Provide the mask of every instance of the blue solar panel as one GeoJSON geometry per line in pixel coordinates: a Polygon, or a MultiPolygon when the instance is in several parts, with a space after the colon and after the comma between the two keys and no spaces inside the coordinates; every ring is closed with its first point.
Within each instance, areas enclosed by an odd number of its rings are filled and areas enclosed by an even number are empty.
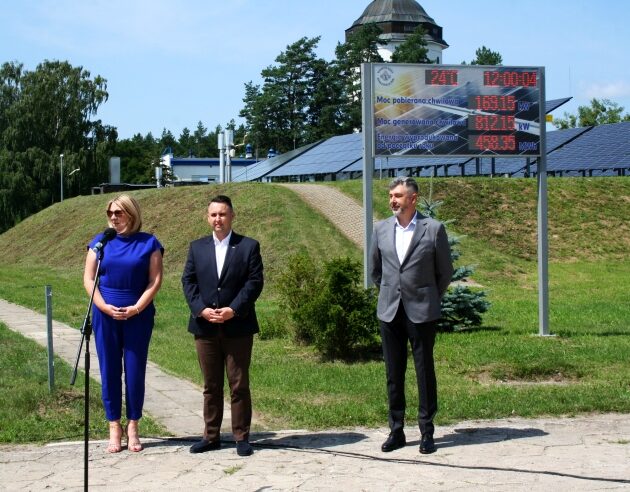
{"type": "MultiPolygon", "coordinates": [[[[547,156],[547,168],[549,172],[581,175],[585,170],[598,175],[612,175],[616,169],[630,169],[630,122],[553,131],[546,134],[547,156]]],[[[317,175],[332,175],[342,173],[355,173],[363,171],[363,145],[362,134],[356,133],[331,138],[308,148],[301,148],[297,154],[288,153],[249,167],[246,177],[244,170],[236,180],[254,180],[264,176],[271,178],[295,176],[311,177],[317,175]]],[[[420,157],[414,158],[390,156],[375,158],[375,172],[407,169],[424,176],[435,174],[440,176],[475,175],[496,175],[524,176],[528,170],[531,175],[537,173],[537,158],[530,158],[529,166],[525,157],[495,157],[493,162],[491,157],[420,157]]],[[[546,101],[545,107],[548,113],[567,102],[570,98],[546,101]]]]}
{"type": "Polygon", "coordinates": [[[362,134],[348,134],[350,135],[335,136],[325,141],[313,149],[299,156],[280,168],[272,172],[269,176],[272,177],[336,173],[341,171],[354,162],[362,157],[362,134]]]}
{"type": "Polygon", "coordinates": [[[236,182],[251,181],[255,181],[267,176],[275,170],[289,162],[293,159],[310,150],[323,142],[321,140],[284,153],[249,166],[245,169],[241,170],[232,177],[232,181],[236,182]]]}
{"type": "Polygon", "coordinates": [[[548,114],[572,99],[572,97],[566,97],[568,98],[563,98],[545,101],[545,114],[548,114]]]}
{"type": "Polygon", "coordinates": [[[616,169],[630,169],[630,122],[595,126],[589,131],[585,132],[577,138],[550,154],[547,161],[547,167],[549,171],[563,171],[597,169],[601,170],[616,169]]]}
{"type": "MultiPolygon", "coordinates": [[[[464,168],[464,175],[487,175],[496,174],[500,175],[521,176],[525,174],[527,163],[525,158],[496,157],[493,171],[492,160],[488,157],[479,158],[479,165],[475,158],[464,157],[436,158],[399,158],[395,157],[383,158],[375,158],[375,171],[395,169],[407,169],[431,167],[420,171],[420,176],[427,176],[433,174],[433,167],[438,168],[435,172],[439,176],[445,176],[444,165],[448,168],[447,174],[451,176],[462,175],[462,165],[464,168]]],[[[592,129],[592,127],[584,127],[553,131],[547,133],[547,155],[592,129]]],[[[343,170],[349,172],[359,172],[363,170],[363,161],[360,159],[343,170]]],[[[537,158],[530,158],[530,174],[537,171],[537,158]]]]}

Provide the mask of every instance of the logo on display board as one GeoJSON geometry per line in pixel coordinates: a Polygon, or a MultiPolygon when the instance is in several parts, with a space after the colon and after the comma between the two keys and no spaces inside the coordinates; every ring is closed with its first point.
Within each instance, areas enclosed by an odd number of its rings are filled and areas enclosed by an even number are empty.
{"type": "Polygon", "coordinates": [[[380,84],[384,86],[390,86],[394,81],[394,74],[392,69],[386,66],[378,69],[377,74],[377,79],[380,84]]]}

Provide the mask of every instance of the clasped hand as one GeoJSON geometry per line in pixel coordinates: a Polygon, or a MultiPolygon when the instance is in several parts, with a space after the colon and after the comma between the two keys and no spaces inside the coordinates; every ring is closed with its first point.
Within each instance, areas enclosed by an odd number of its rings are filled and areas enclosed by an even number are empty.
{"type": "Polygon", "coordinates": [[[206,320],[211,323],[223,323],[234,317],[234,311],[229,307],[226,307],[217,309],[206,308],[201,312],[201,316],[206,320]]]}
{"type": "Polygon", "coordinates": [[[136,309],[132,306],[121,307],[117,307],[112,305],[109,305],[111,313],[111,317],[116,320],[125,320],[137,314],[136,309]]]}

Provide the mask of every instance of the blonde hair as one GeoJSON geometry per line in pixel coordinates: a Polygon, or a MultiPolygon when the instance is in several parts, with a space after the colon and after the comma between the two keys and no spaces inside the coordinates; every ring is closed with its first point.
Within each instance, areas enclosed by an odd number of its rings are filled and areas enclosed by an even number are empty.
{"type": "MultiPolygon", "coordinates": [[[[136,199],[126,194],[121,194],[108,202],[107,211],[109,211],[112,204],[115,204],[121,208],[129,218],[129,220],[125,234],[133,234],[140,231],[142,224],[142,220],[140,206],[136,199]]],[[[113,227],[112,221],[108,219],[108,226],[113,227]]]]}

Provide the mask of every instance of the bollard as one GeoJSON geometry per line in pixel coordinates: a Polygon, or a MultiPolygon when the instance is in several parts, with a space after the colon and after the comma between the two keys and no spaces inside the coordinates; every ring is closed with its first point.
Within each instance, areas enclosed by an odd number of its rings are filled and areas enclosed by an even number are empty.
{"type": "Polygon", "coordinates": [[[53,344],[52,321],[52,287],[46,284],[45,289],[46,306],[47,328],[47,343],[48,365],[48,378],[49,392],[52,392],[54,388],[54,353],[53,344]]]}

